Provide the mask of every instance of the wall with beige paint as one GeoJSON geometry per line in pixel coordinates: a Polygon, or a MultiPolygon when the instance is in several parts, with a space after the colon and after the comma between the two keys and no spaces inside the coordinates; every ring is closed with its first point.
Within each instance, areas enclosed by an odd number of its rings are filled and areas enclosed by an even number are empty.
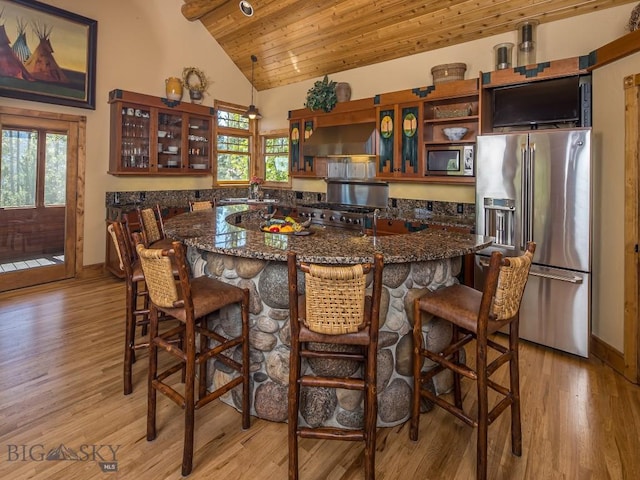
{"type": "MultiPolygon", "coordinates": [[[[106,102],[108,91],[118,88],[161,96],[164,91],[164,78],[179,75],[185,66],[198,66],[213,80],[206,104],[211,105],[212,97],[244,105],[249,103],[250,84],[199,22],[190,23],[180,14],[181,0],[112,0],[108,1],[50,0],[49,4],[98,20],[97,109],[93,111],[2,98],[3,105],[62,112],[87,116],[87,154],[85,204],[85,265],[103,262],[105,244],[104,225],[104,196],[107,191],[182,189],[202,189],[211,187],[211,178],[121,178],[107,175],[108,161],[109,109],[106,102]]],[[[602,250],[612,255],[606,266],[596,254],[594,265],[597,277],[594,287],[594,333],[615,348],[622,350],[622,219],[621,188],[623,163],[621,129],[611,128],[622,118],[621,79],[625,72],[640,71],[639,58],[635,56],[595,73],[596,99],[595,112],[596,134],[607,147],[597,152],[596,161],[613,167],[600,170],[603,200],[596,200],[596,209],[620,214],[606,216],[595,236],[602,250]]],[[[481,71],[493,70],[492,45],[506,41],[516,42],[516,31],[489,38],[331,75],[332,80],[350,82],[354,99],[431,84],[430,70],[433,65],[458,61],[468,63],[467,77],[476,76],[481,71]]],[[[626,5],[539,26],[538,61],[550,60],[583,55],[621,36],[633,5],[626,5]]],[[[313,84],[312,80],[257,93],[256,102],[264,117],[261,127],[264,131],[287,128],[287,111],[302,108],[307,89],[313,84]]],[[[396,197],[468,202],[474,202],[474,187],[461,187],[403,184],[391,186],[391,195],[396,197]]],[[[294,180],[294,189],[324,191],[324,182],[308,180],[294,180]]]]}
{"type": "Polygon", "coordinates": [[[594,198],[594,252],[592,269],[594,273],[593,296],[593,313],[592,330],[595,336],[622,352],[624,343],[624,195],[625,155],[624,148],[625,132],[623,80],[625,76],[640,73],[640,52],[596,70],[593,74],[593,90],[600,93],[594,98],[593,110],[594,116],[593,130],[595,139],[594,166],[595,193],[594,198]]]}

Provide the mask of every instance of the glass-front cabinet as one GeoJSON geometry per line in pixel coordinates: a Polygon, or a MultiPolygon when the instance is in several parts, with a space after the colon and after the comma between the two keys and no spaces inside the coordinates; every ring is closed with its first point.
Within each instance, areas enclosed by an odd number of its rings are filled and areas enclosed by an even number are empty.
{"type": "Polygon", "coordinates": [[[119,90],[114,90],[108,95],[111,106],[110,157],[109,173],[115,175],[204,175],[211,174],[211,140],[213,136],[213,108],[190,103],[173,101],[163,98],[119,90]]]}

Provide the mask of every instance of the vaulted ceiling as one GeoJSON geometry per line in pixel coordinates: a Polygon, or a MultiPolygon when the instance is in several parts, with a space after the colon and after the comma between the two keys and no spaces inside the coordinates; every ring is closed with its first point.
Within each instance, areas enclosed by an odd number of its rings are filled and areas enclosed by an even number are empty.
{"type": "Polygon", "coordinates": [[[524,19],[534,19],[544,23],[633,2],[638,0],[435,0],[431,1],[399,0],[186,0],[181,10],[186,19],[202,23],[249,80],[251,76],[252,55],[256,55],[254,85],[257,90],[263,90],[300,81],[491,36],[516,29],[516,25],[524,19]],[[240,4],[248,9],[247,2],[253,10],[253,16],[247,16],[241,11],[240,4]]]}

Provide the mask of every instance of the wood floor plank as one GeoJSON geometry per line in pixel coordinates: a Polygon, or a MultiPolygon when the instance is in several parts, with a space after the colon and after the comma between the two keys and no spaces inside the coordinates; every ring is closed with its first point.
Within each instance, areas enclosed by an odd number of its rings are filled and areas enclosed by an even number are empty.
{"type": "MultiPolygon", "coordinates": [[[[124,340],[124,287],[121,281],[97,272],[81,280],[70,280],[0,294],[0,478],[16,480],[159,479],[181,479],[183,413],[168,399],[158,396],[158,437],[150,443],[146,439],[146,352],[140,351],[133,371],[134,393],[122,396],[122,352],[124,340]],[[40,458],[61,445],[76,452],[81,460],[47,460],[40,458]],[[103,473],[98,462],[114,459],[108,448],[116,449],[117,472],[103,473]]],[[[580,480],[634,480],[640,477],[640,389],[595,359],[583,359],[523,342],[521,349],[521,393],[523,405],[523,455],[518,458],[511,454],[508,415],[498,419],[489,429],[489,477],[493,480],[547,479],[580,480]]],[[[194,469],[189,479],[284,479],[287,473],[287,425],[253,418],[250,430],[242,431],[239,412],[217,400],[196,413],[194,469]]],[[[421,416],[419,441],[408,440],[408,424],[378,430],[376,478],[380,479],[467,480],[475,476],[476,432],[437,407],[421,416]]],[[[363,449],[361,443],[300,440],[300,479],[362,480],[363,449]]],[[[463,383],[464,406],[473,408],[477,400],[473,383],[463,383]]],[[[497,374],[506,380],[506,371],[497,374]]]]}

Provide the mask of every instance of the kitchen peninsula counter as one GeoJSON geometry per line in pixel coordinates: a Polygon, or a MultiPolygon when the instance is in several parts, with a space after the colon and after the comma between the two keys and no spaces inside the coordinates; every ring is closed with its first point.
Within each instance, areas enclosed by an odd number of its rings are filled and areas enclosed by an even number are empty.
{"type": "MultiPolygon", "coordinates": [[[[491,243],[491,238],[432,229],[407,234],[374,237],[361,235],[359,231],[312,225],[308,236],[268,233],[260,231],[260,211],[245,205],[228,205],[209,210],[181,214],[166,221],[165,228],[167,235],[182,240],[188,247],[188,257],[194,276],[207,275],[250,290],[250,344],[252,396],[251,414],[267,420],[285,422],[287,418],[287,401],[290,339],[288,301],[287,251],[294,250],[301,261],[335,264],[346,264],[372,261],[375,252],[382,252],[385,261],[380,318],[378,365],[378,426],[387,427],[401,424],[409,418],[412,383],[412,301],[426,292],[458,282],[462,264],[462,256],[486,247],[491,243]]],[[[362,392],[316,388],[308,390],[301,398],[302,424],[348,427],[357,427],[362,419],[362,392]]],[[[438,351],[449,344],[451,337],[451,325],[437,318],[422,323],[425,340],[431,349],[438,351]]],[[[227,335],[238,335],[240,327],[237,310],[222,310],[219,317],[209,319],[213,328],[227,335]]],[[[338,362],[309,363],[307,368],[326,376],[355,374],[352,363],[338,362]]],[[[227,381],[231,373],[224,364],[212,361],[209,365],[207,384],[215,387],[227,381]]],[[[442,373],[435,377],[432,387],[439,394],[451,388],[451,377],[442,373]]],[[[241,392],[234,390],[220,398],[226,403],[241,409],[241,392]]],[[[236,351],[233,356],[240,360],[242,352],[236,351]]]]}
{"type": "MultiPolygon", "coordinates": [[[[250,210],[247,205],[231,205],[218,207],[211,211],[198,211],[176,216],[164,222],[166,234],[200,250],[247,258],[266,260],[285,261],[288,249],[296,251],[300,261],[332,264],[348,264],[372,261],[374,253],[382,252],[385,264],[427,261],[451,258],[473,253],[490,245],[491,241],[489,237],[426,229],[418,232],[388,236],[363,236],[359,230],[346,230],[341,228],[312,225],[309,230],[312,234],[305,236],[262,232],[259,227],[263,221],[260,217],[260,210],[250,210]]],[[[424,219],[413,219],[417,221],[429,221],[424,219]]]]}

